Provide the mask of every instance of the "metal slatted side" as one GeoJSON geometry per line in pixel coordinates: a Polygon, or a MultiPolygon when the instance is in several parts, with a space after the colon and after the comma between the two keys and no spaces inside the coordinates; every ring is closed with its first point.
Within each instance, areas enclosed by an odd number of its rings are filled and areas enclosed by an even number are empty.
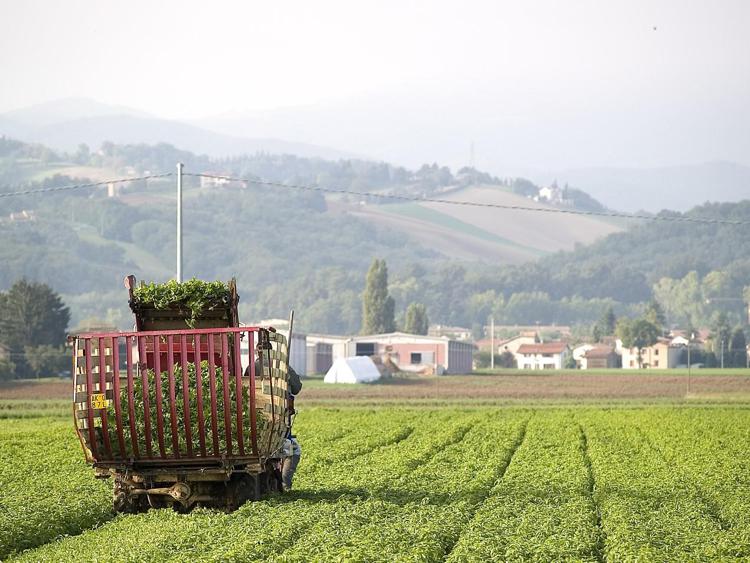
{"type": "Polygon", "coordinates": [[[192,466],[241,463],[257,463],[278,451],[285,429],[286,399],[286,339],[257,327],[230,328],[117,333],[82,334],[74,338],[74,392],[76,429],[88,459],[98,466],[172,466],[182,464],[192,466]],[[271,350],[265,349],[260,370],[256,365],[257,342],[270,342],[271,350]],[[246,359],[248,368],[244,373],[241,341],[249,342],[246,359]]]}

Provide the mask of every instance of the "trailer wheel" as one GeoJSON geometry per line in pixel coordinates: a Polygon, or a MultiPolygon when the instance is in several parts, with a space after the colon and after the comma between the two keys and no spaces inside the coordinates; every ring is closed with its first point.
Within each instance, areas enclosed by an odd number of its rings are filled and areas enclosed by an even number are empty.
{"type": "Polygon", "coordinates": [[[157,509],[167,508],[169,505],[167,499],[164,495],[149,494],[144,496],[148,497],[146,503],[150,508],[157,509]]]}
{"type": "Polygon", "coordinates": [[[120,479],[116,479],[114,484],[113,495],[113,510],[117,513],[134,514],[147,511],[148,507],[142,495],[132,494],[132,487],[120,479]]]}
{"type": "Polygon", "coordinates": [[[113,499],[113,509],[116,513],[135,514],[146,511],[148,507],[144,507],[140,495],[129,495],[120,491],[113,499]]]}
{"type": "Polygon", "coordinates": [[[259,500],[260,495],[259,492],[258,481],[255,476],[245,473],[233,474],[226,486],[226,507],[229,512],[235,510],[249,500],[259,500]]]}
{"type": "Polygon", "coordinates": [[[260,474],[262,486],[261,494],[272,493],[277,493],[283,490],[282,487],[281,473],[274,465],[269,465],[264,473],[260,474]]]}

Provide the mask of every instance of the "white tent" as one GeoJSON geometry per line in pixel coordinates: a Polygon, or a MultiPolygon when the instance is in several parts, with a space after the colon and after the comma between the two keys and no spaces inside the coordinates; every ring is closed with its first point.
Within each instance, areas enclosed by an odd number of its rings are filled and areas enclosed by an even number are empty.
{"type": "Polygon", "coordinates": [[[366,356],[340,358],[335,361],[325,376],[324,383],[362,383],[375,381],[380,378],[380,373],[370,357],[366,356]]]}

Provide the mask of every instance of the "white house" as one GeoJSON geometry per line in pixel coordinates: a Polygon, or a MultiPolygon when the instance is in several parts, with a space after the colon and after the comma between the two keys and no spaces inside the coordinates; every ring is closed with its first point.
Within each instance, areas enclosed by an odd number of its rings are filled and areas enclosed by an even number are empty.
{"type": "MultiPolygon", "coordinates": [[[[671,340],[667,338],[661,338],[652,346],[641,348],[640,353],[642,367],[646,369],[668,369],[675,368],[679,363],[683,348],[685,347],[672,345],[671,340]]],[[[622,356],[622,369],[639,369],[638,356],[638,348],[626,348],[622,346],[622,342],[618,339],[617,344],[622,356]]]]}
{"type": "Polygon", "coordinates": [[[526,344],[521,345],[515,355],[518,368],[528,370],[551,369],[560,369],[564,366],[569,354],[569,348],[567,344],[563,342],[551,342],[545,343],[526,344]]]}
{"type": "Polygon", "coordinates": [[[537,333],[533,331],[525,331],[527,332],[522,332],[517,336],[497,342],[497,349],[496,353],[501,355],[505,352],[509,352],[516,354],[521,346],[527,344],[534,344],[539,342],[537,333]]]}

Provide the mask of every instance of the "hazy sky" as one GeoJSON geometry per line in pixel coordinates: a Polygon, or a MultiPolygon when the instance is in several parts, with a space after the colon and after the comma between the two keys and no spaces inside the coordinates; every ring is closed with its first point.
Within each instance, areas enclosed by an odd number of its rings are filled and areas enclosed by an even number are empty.
{"type": "MultiPolygon", "coordinates": [[[[357,105],[357,100],[390,100],[377,110],[410,115],[416,107],[422,116],[410,126],[442,117],[463,135],[462,148],[473,138],[481,145],[485,117],[498,126],[534,118],[533,124],[515,129],[521,137],[558,136],[580,125],[582,131],[623,128],[623,136],[639,137],[632,123],[653,123],[658,131],[684,127],[686,137],[713,135],[706,147],[720,146],[705,158],[740,158],[746,146],[750,107],[750,1],[741,0],[436,2],[432,1],[322,2],[120,1],[67,1],[4,0],[0,5],[0,112],[56,98],[80,96],[141,109],[159,116],[186,119],[269,110],[276,107],[357,105]]],[[[637,162],[641,156],[608,159],[607,151],[585,161],[592,164],[637,162]]],[[[308,141],[339,142],[309,135],[308,141]]],[[[664,163],[680,158],[664,155],[664,163]]]]}

